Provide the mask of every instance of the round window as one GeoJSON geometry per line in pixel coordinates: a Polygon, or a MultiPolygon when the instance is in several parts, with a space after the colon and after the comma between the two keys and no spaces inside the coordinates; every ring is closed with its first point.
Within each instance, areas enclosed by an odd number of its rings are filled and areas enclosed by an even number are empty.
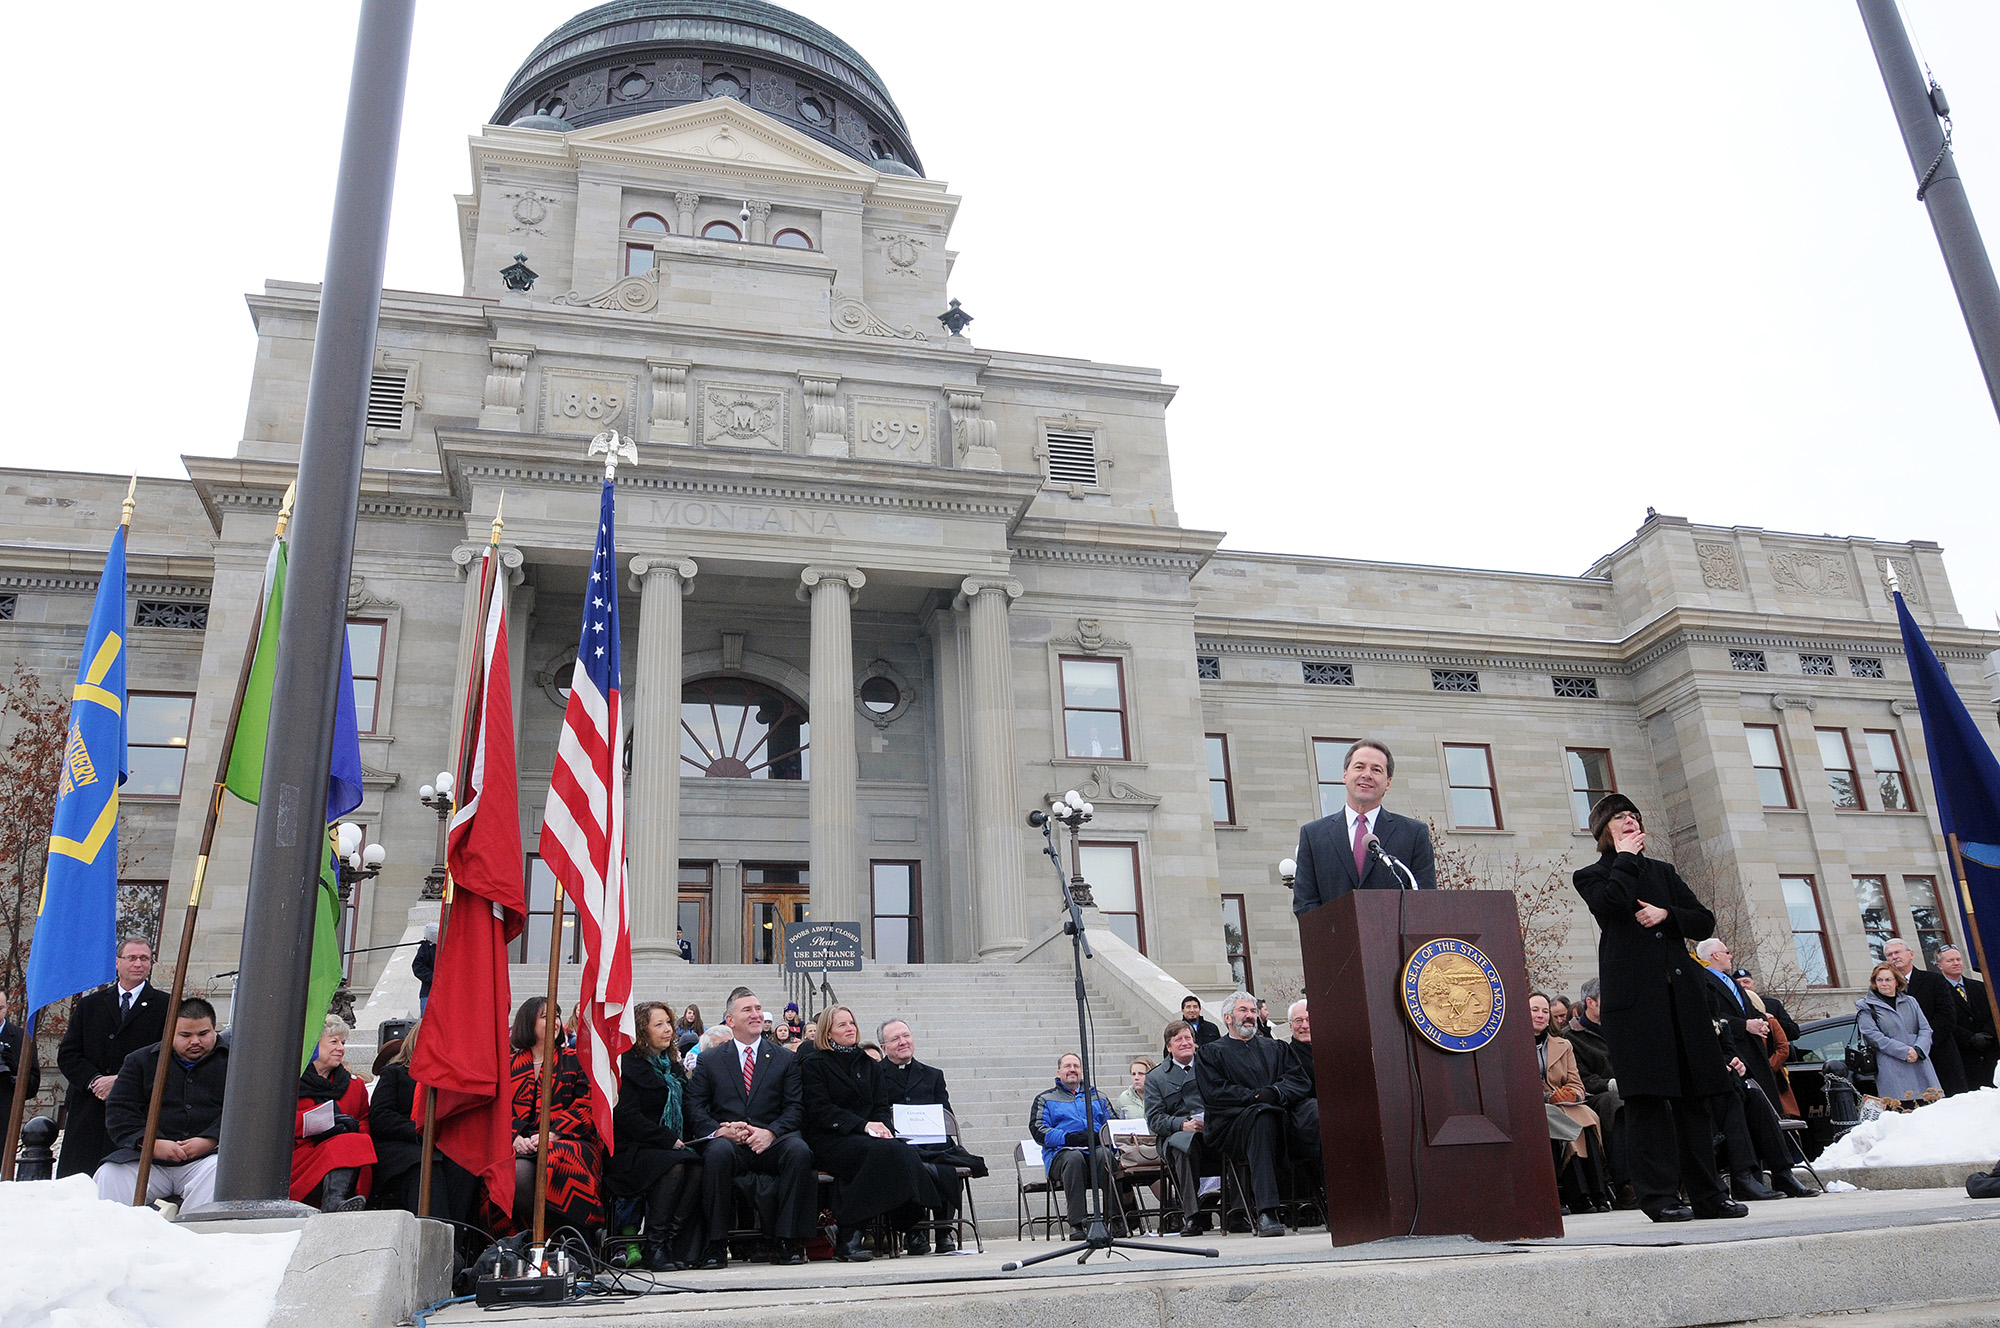
{"type": "Polygon", "coordinates": [[[811,98],[805,98],[800,101],[798,109],[801,118],[810,124],[823,124],[828,117],[825,109],[820,102],[811,98]]]}
{"type": "Polygon", "coordinates": [[[618,86],[618,93],[623,98],[628,100],[640,98],[650,89],[650,82],[643,74],[631,73],[621,80],[618,86]]]}
{"type": "Polygon", "coordinates": [[[860,685],[859,694],[863,705],[870,711],[877,714],[887,714],[898,706],[902,699],[900,690],[896,683],[887,677],[877,675],[868,678],[860,685]]]}
{"type": "Polygon", "coordinates": [[[743,91],[741,83],[730,75],[724,74],[716,77],[709,83],[708,90],[711,97],[730,97],[740,99],[743,91]]]}

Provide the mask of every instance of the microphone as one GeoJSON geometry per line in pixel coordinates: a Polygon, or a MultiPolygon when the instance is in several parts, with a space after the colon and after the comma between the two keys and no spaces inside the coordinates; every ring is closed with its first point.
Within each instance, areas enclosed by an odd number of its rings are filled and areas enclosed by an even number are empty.
{"type": "Polygon", "coordinates": [[[1386,863],[1394,873],[1398,873],[1408,883],[1401,888],[1413,890],[1420,888],[1411,870],[1399,860],[1390,854],[1383,848],[1377,835],[1371,831],[1364,842],[1369,855],[1386,863]]]}

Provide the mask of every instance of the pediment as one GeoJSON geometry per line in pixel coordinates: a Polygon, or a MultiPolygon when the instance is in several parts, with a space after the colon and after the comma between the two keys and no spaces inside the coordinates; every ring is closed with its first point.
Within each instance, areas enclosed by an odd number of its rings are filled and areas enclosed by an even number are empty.
{"type": "Polygon", "coordinates": [[[825,147],[730,98],[716,98],[701,103],[659,111],[571,132],[567,138],[572,149],[586,152],[591,148],[686,158],[733,166],[745,164],[781,170],[800,170],[844,176],[861,182],[875,179],[876,173],[853,159],[825,147]]]}

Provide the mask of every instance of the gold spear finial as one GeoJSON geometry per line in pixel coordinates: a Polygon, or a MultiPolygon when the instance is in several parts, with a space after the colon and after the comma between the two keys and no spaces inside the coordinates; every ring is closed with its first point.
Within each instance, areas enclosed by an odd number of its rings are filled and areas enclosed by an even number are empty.
{"type": "Polygon", "coordinates": [[[136,472],[132,476],[122,506],[121,527],[129,529],[136,504],[136,489],[137,477],[136,472]]]}
{"type": "Polygon", "coordinates": [[[494,516],[491,525],[491,535],[490,542],[492,546],[497,547],[501,542],[504,523],[502,516],[502,511],[504,507],[504,488],[497,502],[494,516]]]}
{"type": "Polygon", "coordinates": [[[287,488],[283,496],[275,532],[278,537],[282,537],[286,531],[293,512],[297,486],[295,479],[287,488]]]}

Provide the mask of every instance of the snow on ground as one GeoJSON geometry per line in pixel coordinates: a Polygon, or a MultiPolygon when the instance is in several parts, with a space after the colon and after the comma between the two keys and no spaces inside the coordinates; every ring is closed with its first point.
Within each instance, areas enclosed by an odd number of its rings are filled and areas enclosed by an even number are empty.
{"type": "Polygon", "coordinates": [[[1991,1087],[1948,1098],[1907,1113],[1885,1112],[1878,1120],[1862,1122],[1826,1149],[1815,1162],[1818,1166],[1836,1168],[1977,1164],[1983,1169],[2000,1157],[2000,1087],[1991,1087]]]}
{"type": "Polygon", "coordinates": [[[168,1222],[157,1211],[100,1200],[89,1177],[73,1176],[61,1180],[0,1185],[0,1249],[8,1253],[12,1273],[0,1281],[0,1328],[263,1328],[273,1312],[279,1285],[300,1233],[202,1235],[168,1222]]]}

